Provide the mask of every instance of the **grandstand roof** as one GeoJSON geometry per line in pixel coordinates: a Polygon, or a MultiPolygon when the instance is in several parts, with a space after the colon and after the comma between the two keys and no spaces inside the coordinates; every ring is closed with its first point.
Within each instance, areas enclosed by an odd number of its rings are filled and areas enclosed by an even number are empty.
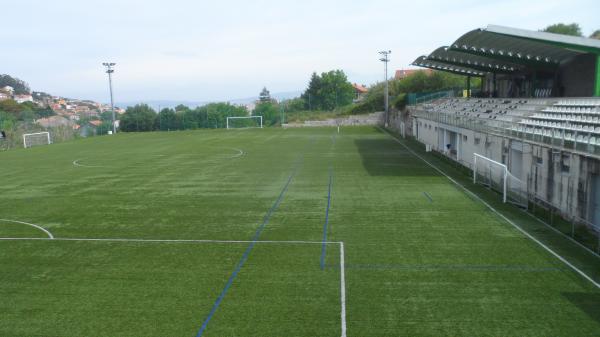
{"type": "Polygon", "coordinates": [[[472,68],[453,64],[446,62],[428,58],[427,56],[421,56],[412,63],[413,65],[427,68],[449,72],[461,75],[470,76],[478,76],[480,77],[485,75],[485,72],[472,68]]]}
{"type": "Polygon", "coordinates": [[[508,73],[528,68],[541,70],[546,69],[555,69],[561,64],[580,54],[591,53],[600,55],[600,40],[512,28],[494,25],[490,25],[485,28],[476,29],[466,33],[448,47],[439,48],[427,56],[423,56],[416,60],[413,65],[428,67],[426,61],[435,61],[435,69],[444,70],[437,68],[443,65],[449,66],[458,66],[481,72],[508,73]]]}
{"type": "Polygon", "coordinates": [[[447,47],[440,47],[426,57],[428,59],[450,64],[474,69],[485,72],[496,72],[511,73],[522,69],[523,67],[519,64],[497,60],[492,58],[464,53],[451,50],[447,47]]]}

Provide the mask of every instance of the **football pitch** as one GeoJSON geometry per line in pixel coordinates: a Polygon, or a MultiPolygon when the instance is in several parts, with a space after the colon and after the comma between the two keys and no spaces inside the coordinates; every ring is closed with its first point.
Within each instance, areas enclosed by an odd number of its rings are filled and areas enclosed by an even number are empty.
{"type": "Polygon", "coordinates": [[[374,127],[347,127],[338,132],[333,128],[227,130],[126,134],[94,138],[0,153],[0,336],[44,337],[119,336],[496,336],[600,336],[600,288],[457,185],[386,132],[374,127]]]}

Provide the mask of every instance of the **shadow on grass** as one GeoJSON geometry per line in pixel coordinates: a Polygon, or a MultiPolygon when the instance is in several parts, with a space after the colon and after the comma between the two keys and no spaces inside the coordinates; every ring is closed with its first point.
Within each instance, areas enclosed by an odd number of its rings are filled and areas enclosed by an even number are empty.
{"type": "Polygon", "coordinates": [[[440,176],[437,172],[432,169],[419,159],[414,157],[392,138],[385,139],[356,139],[354,142],[361,157],[363,166],[371,176],[440,176]]]}
{"type": "Polygon", "coordinates": [[[600,293],[579,293],[569,292],[567,293],[563,293],[563,296],[594,320],[600,324],[600,293]]]}

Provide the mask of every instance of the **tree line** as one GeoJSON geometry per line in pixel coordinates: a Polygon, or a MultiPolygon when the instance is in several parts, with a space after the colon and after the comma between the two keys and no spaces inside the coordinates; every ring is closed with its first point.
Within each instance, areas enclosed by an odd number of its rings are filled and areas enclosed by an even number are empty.
{"type": "Polygon", "coordinates": [[[125,113],[120,116],[120,123],[119,127],[121,131],[129,132],[140,131],[162,131],[183,130],[205,128],[221,128],[225,127],[227,117],[249,116],[247,107],[234,105],[227,103],[212,103],[206,105],[194,108],[190,108],[184,105],[178,105],[174,109],[168,108],[164,108],[157,113],[153,108],[146,104],[140,104],[127,108],[125,113]]]}

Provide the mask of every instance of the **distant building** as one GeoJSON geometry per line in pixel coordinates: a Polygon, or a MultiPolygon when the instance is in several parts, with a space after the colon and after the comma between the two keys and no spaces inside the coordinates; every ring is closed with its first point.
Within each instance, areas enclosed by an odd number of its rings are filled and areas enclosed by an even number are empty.
{"type": "Polygon", "coordinates": [[[0,88],[0,91],[2,91],[11,96],[14,94],[14,88],[10,86],[7,86],[0,88]]]}
{"type": "Polygon", "coordinates": [[[11,98],[8,94],[4,92],[0,92],[0,101],[6,100],[11,98]]]}
{"type": "Polygon", "coordinates": [[[14,95],[14,99],[17,103],[32,102],[33,102],[33,98],[32,95],[28,94],[23,94],[21,95],[14,95]]]}
{"type": "Polygon", "coordinates": [[[354,83],[352,85],[354,89],[355,93],[354,102],[358,102],[362,100],[364,97],[364,96],[368,91],[368,89],[363,85],[361,85],[354,83]]]}
{"type": "Polygon", "coordinates": [[[76,112],[80,113],[89,112],[90,110],[90,108],[88,106],[84,105],[78,105],[74,108],[76,112]]]}
{"type": "Polygon", "coordinates": [[[434,71],[430,69],[402,69],[400,70],[396,70],[394,79],[397,80],[401,80],[415,73],[419,72],[423,72],[427,75],[431,75],[434,71]]]}
{"type": "Polygon", "coordinates": [[[50,116],[52,117],[37,119],[36,123],[46,128],[51,127],[68,126],[72,126],[76,123],[68,119],[61,116],[50,116]]]}

